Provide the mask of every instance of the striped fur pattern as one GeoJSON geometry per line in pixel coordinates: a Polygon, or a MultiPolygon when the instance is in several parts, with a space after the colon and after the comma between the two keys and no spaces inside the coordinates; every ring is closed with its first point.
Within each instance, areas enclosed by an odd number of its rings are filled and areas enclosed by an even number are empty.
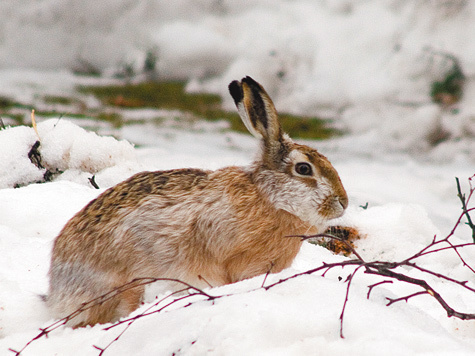
{"type": "MultiPolygon", "coordinates": [[[[273,103],[263,88],[250,77],[230,83],[229,89],[242,119],[249,131],[262,141],[260,157],[249,167],[227,167],[214,171],[187,169],[139,173],[107,190],[76,214],[65,226],[55,241],[49,275],[50,285],[47,302],[56,317],[61,318],[75,311],[81,304],[106,293],[136,278],[147,277],[179,279],[198,287],[215,286],[231,283],[271,271],[278,272],[290,266],[301,245],[299,239],[286,236],[323,232],[329,219],[341,216],[348,204],[348,198],[336,171],[325,157],[312,148],[294,143],[282,130],[273,103]]],[[[115,321],[136,309],[142,302],[144,287],[136,287],[86,311],[71,320],[69,325],[77,327],[115,321]]]]}

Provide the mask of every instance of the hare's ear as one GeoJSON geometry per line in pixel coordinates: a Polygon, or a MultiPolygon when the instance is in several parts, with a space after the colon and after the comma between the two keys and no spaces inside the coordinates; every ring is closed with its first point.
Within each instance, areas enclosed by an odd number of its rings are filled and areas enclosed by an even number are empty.
{"type": "Polygon", "coordinates": [[[231,82],[229,86],[230,93],[233,98],[238,110],[239,115],[249,132],[256,137],[264,139],[268,143],[277,142],[282,142],[283,133],[278,118],[277,112],[271,99],[262,86],[250,77],[244,77],[241,82],[235,81],[231,82]]]}

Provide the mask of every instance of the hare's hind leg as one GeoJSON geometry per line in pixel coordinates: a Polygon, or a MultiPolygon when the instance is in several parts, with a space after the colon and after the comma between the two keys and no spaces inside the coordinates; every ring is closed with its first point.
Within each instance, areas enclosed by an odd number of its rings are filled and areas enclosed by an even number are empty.
{"type": "Polygon", "coordinates": [[[83,319],[79,322],[74,319],[72,321],[74,324],[73,328],[76,328],[88,326],[92,326],[96,324],[102,324],[113,321],[117,319],[117,310],[120,300],[116,297],[112,298],[112,299],[105,302],[94,305],[89,309],[85,311],[83,316],[79,315],[77,319],[83,319]]]}
{"type": "Polygon", "coordinates": [[[78,315],[78,321],[72,320],[74,328],[87,326],[88,325],[102,324],[116,321],[128,315],[139,307],[142,301],[144,293],[144,286],[138,286],[122,291],[118,289],[112,289],[109,297],[109,293],[104,295],[104,299],[100,298],[84,311],[84,315],[78,315]],[[117,295],[113,294],[117,291],[117,295]]]}
{"type": "Polygon", "coordinates": [[[87,278],[81,278],[83,270],[75,269],[76,274],[66,273],[70,269],[64,267],[58,268],[53,268],[51,273],[49,294],[47,297],[47,303],[54,315],[58,318],[66,318],[68,326],[77,327],[113,322],[124,316],[126,316],[140,305],[144,292],[144,287],[126,283],[131,282],[123,276],[119,276],[114,273],[87,274],[87,278]]]}
{"type": "Polygon", "coordinates": [[[140,306],[143,300],[145,288],[142,284],[142,286],[133,287],[121,293],[120,301],[117,307],[117,318],[123,317],[128,315],[135,310],[140,306]]]}

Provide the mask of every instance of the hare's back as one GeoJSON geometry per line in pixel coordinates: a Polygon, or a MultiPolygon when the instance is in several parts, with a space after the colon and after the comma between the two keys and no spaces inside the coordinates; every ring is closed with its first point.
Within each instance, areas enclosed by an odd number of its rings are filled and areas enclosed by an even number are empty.
{"type": "Polygon", "coordinates": [[[132,208],[140,204],[144,199],[148,199],[153,196],[161,197],[166,200],[182,197],[190,193],[195,189],[199,189],[207,184],[208,178],[210,172],[198,169],[192,169],[188,168],[165,171],[143,172],[139,173],[120,183],[106,191],[84,208],[84,213],[94,213],[100,211],[103,213],[102,218],[107,220],[108,215],[114,215],[114,211],[117,211],[122,208],[132,208]]]}
{"type": "Polygon", "coordinates": [[[122,182],[104,193],[110,192],[108,198],[117,199],[123,199],[131,203],[142,199],[151,195],[169,195],[184,194],[192,190],[197,187],[205,185],[209,177],[210,171],[197,169],[188,168],[184,169],[178,169],[165,171],[143,172],[137,174],[122,182]]]}
{"type": "Polygon", "coordinates": [[[125,210],[129,211],[135,209],[151,198],[162,201],[166,205],[172,205],[183,198],[184,196],[192,194],[195,189],[199,190],[206,186],[208,181],[210,172],[198,169],[177,169],[177,170],[146,172],[138,173],[126,180],[107,190],[87,205],[72,218],[66,224],[59,237],[63,236],[82,235],[94,235],[108,229],[105,226],[116,225],[118,218],[122,215],[125,210]]]}

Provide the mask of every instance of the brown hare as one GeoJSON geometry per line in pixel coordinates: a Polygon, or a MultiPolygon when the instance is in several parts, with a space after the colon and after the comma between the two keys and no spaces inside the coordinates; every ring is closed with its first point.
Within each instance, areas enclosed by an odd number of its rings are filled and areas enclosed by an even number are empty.
{"type": "MultiPolygon", "coordinates": [[[[198,287],[228,284],[268,272],[278,272],[290,266],[301,245],[300,239],[287,236],[323,232],[329,219],[340,217],[348,204],[348,198],[337,172],[325,157],[310,147],[295,143],[282,130],[273,103],[263,87],[249,76],[228,86],[242,120],[250,132],[262,140],[260,154],[254,163],[246,167],[228,167],[213,171],[194,169],[182,169],[139,173],[105,191],[69,220],[55,241],[49,274],[50,282],[47,302],[56,317],[62,318],[77,310],[83,303],[100,296],[136,278],[147,277],[178,279],[198,287]]],[[[136,309],[143,299],[144,287],[135,287],[74,317],[68,324],[75,327],[115,321],[136,309]]]]}

